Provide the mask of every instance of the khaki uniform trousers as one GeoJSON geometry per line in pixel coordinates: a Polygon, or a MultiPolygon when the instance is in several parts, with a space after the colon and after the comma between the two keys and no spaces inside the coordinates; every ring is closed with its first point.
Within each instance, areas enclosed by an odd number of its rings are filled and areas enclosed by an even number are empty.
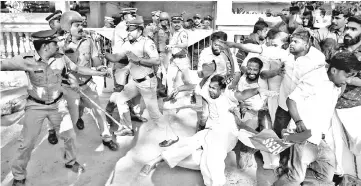
{"type": "Polygon", "coordinates": [[[42,125],[45,119],[47,118],[54,128],[61,139],[64,140],[65,154],[60,156],[64,157],[65,164],[69,165],[73,165],[76,160],[76,153],[75,140],[76,136],[73,127],[72,123],[67,106],[66,100],[62,98],[56,103],[49,105],[45,105],[37,103],[29,99],[25,108],[25,114],[23,128],[21,134],[19,138],[19,146],[15,155],[15,158],[12,164],[12,172],[15,179],[20,180],[25,179],[27,175],[26,168],[31,157],[31,154],[35,146],[36,141],[41,131],[42,125]]]}
{"type": "Polygon", "coordinates": [[[190,62],[188,56],[187,57],[181,58],[173,58],[172,57],[171,62],[168,68],[167,75],[167,82],[168,94],[171,94],[174,88],[178,86],[179,86],[177,80],[179,79],[180,75],[182,79],[184,84],[189,84],[191,83],[190,72],[190,62]]]}
{"type": "MultiPolygon", "coordinates": [[[[82,94],[75,91],[69,87],[65,85],[63,85],[64,93],[64,97],[67,101],[70,114],[73,125],[76,126],[76,124],[80,116],[79,110],[79,106],[80,104],[84,107],[91,109],[93,113],[101,133],[102,139],[105,141],[109,141],[112,139],[106,119],[105,114],[99,109],[83,95],[82,94]]],[[[81,86],[81,90],[89,97],[95,102],[100,106],[100,102],[98,94],[96,90],[96,84],[91,80],[88,84],[81,86]]]]}

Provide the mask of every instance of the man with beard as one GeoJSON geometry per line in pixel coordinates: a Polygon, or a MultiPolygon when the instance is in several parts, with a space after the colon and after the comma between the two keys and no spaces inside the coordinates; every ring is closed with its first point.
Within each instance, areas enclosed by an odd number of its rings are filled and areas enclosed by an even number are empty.
{"type": "MultiPolygon", "coordinates": [[[[201,90],[207,92],[211,77],[215,75],[228,76],[233,76],[234,80],[229,82],[231,89],[235,90],[239,81],[241,74],[238,64],[236,62],[235,56],[231,53],[227,54],[223,51],[224,49],[220,43],[219,40],[227,41],[227,33],[219,31],[212,34],[211,37],[212,42],[211,46],[206,48],[201,52],[198,65],[198,69],[197,73],[199,78],[202,78],[201,85],[199,86],[203,89],[201,90]],[[207,74],[205,73],[206,67],[212,67],[212,72],[207,74]]],[[[205,122],[208,116],[207,113],[208,107],[207,103],[203,99],[203,108],[201,112],[197,112],[198,121],[197,119],[198,125],[197,130],[201,129],[205,127],[205,122]]]]}
{"type": "MultiPolygon", "coordinates": [[[[326,135],[326,140],[331,144],[331,148],[335,151],[337,164],[336,175],[352,175],[361,178],[361,168],[360,164],[361,160],[360,156],[361,152],[361,137],[359,133],[359,125],[361,109],[361,71],[358,71],[355,77],[349,77],[345,90],[338,100],[334,116],[332,120],[332,133],[326,135]]],[[[361,64],[361,15],[349,17],[344,33],[344,45],[339,50],[353,52],[356,56],[361,64]]]]}
{"type": "MultiPolygon", "coordinates": [[[[315,48],[311,46],[311,35],[309,31],[302,28],[298,28],[291,36],[290,46],[288,51],[284,50],[280,50],[274,47],[261,46],[252,44],[245,44],[229,42],[225,42],[226,46],[233,47],[249,52],[258,53],[264,56],[269,57],[274,59],[278,59],[285,64],[284,68],[285,72],[283,76],[280,88],[279,105],[276,112],[274,124],[274,130],[278,136],[278,137],[282,138],[281,131],[287,127],[291,119],[291,115],[288,111],[286,100],[288,96],[295,88],[301,78],[306,74],[316,69],[324,68],[326,64],[324,54],[315,48]]],[[[288,159],[287,150],[281,153],[281,165],[286,166],[288,159]]],[[[313,77],[316,79],[318,77],[313,77]]]]}
{"type": "MultiPolygon", "coordinates": [[[[80,66],[89,68],[94,67],[98,69],[102,64],[98,55],[99,53],[94,41],[88,35],[84,35],[82,24],[83,20],[79,13],[72,11],[68,11],[63,14],[60,22],[63,30],[69,33],[69,36],[66,40],[63,49],[64,53],[75,63],[80,66]]],[[[113,141],[106,120],[105,114],[98,108],[87,98],[82,94],[70,89],[68,81],[63,81],[62,87],[65,89],[64,94],[66,100],[67,100],[70,113],[73,122],[80,130],[84,129],[84,122],[81,118],[83,109],[79,106],[90,108],[95,116],[96,122],[100,130],[103,145],[107,146],[110,150],[115,151],[118,149],[118,145],[113,141]]],[[[83,92],[88,97],[100,105],[100,102],[95,82],[92,81],[92,76],[79,74],[80,73],[72,73],[78,80],[80,88],[83,92]]]]}
{"type": "Polygon", "coordinates": [[[292,119],[291,125],[296,126],[295,130],[298,134],[310,129],[312,135],[306,142],[294,144],[291,148],[291,153],[289,167],[289,171],[279,177],[279,179],[272,185],[279,186],[289,186],[308,185],[325,185],[330,186],[335,184],[332,181],[336,165],[334,152],[326,142],[324,136],[330,127],[330,122],[332,118],[337,101],[342,91],[342,86],[346,85],[347,79],[355,75],[355,72],[361,71],[361,64],[353,53],[349,52],[339,52],[330,61],[330,65],[327,72],[323,68],[314,70],[303,76],[294,90],[288,97],[286,102],[292,119]]]}
{"type": "Polygon", "coordinates": [[[161,153],[162,154],[150,161],[141,169],[141,174],[148,175],[160,162],[165,161],[171,168],[178,166],[201,171],[205,185],[220,186],[226,184],[226,177],[224,173],[225,169],[225,159],[227,155],[234,147],[238,140],[238,128],[232,113],[228,110],[238,105],[238,101],[241,101],[260,93],[258,88],[250,89],[242,92],[238,91],[234,92],[226,88],[225,78],[219,75],[215,75],[210,80],[208,91],[202,91],[200,86],[195,84],[189,85],[184,85],[178,88],[173,92],[175,95],[179,92],[184,90],[195,89],[196,94],[201,95],[209,104],[209,118],[207,121],[206,129],[199,131],[191,137],[187,137],[180,140],[180,141],[161,153]]]}
{"type": "Polygon", "coordinates": [[[315,45],[318,46],[322,47],[326,39],[329,38],[333,39],[337,45],[341,44],[343,43],[344,33],[344,29],[347,22],[348,17],[351,15],[350,12],[350,8],[348,4],[347,3],[343,3],[336,6],[336,7],[332,12],[332,22],[330,26],[316,30],[315,30],[313,34],[315,41],[315,45]]]}

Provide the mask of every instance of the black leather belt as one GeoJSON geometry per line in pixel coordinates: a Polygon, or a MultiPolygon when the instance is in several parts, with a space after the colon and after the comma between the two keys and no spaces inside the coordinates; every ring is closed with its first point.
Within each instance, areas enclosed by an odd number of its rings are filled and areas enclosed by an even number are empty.
{"type": "Polygon", "coordinates": [[[135,82],[140,83],[155,76],[154,73],[150,73],[152,74],[149,74],[143,78],[138,79],[134,79],[134,81],[137,81],[135,82]]]}
{"type": "Polygon", "coordinates": [[[172,54],[172,57],[175,58],[186,58],[187,56],[187,54],[181,55],[176,55],[172,54]]]}
{"type": "Polygon", "coordinates": [[[55,100],[51,102],[47,102],[45,101],[39,100],[29,95],[27,99],[30,100],[31,100],[37,103],[45,105],[49,105],[53,104],[57,102],[62,98],[63,94],[62,92],[56,99],[53,99],[55,100]]]}
{"type": "MultiPolygon", "coordinates": [[[[81,86],[86,85],[91,79],[92,81],[92,78],[90,78],[88,79],[83,83],[78,85],[81,86]]],[[[62,80],[62,83],[65,84],[70,85],[70,83],[68,81],[64,80],[62,80]]]]}

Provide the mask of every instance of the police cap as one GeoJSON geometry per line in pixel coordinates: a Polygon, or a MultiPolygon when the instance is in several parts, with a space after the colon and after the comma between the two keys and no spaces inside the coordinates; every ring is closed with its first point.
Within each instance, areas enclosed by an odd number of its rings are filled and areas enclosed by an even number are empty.
{"type": "Polygon", "coordinates": [[[58,41],[56,32],[58,31],[54,30],[42,30],[44,31],[39,31],[32,34],[31,35],[33,41],[35,40],[52,41],[58,41]]]}
{"type": "Polygon", "coordinates": [[[193,19],[198,19],[196,18],[201,19],[201,15],[199,14],[195,14],[193,17],[193,19]]]}
{"type": "Polygon", "coordinates": [[[60,10],[56,10],[56,11],[45,18],[46,20],[46,21],[50,22],[52,20],[59,18],[59,20],[62,14],[62,11],[60,10]]]}
{"type": "Polygon", "coordinates": [[[160,10],[155,10],[157,11],[153,11],[151,12],[152,16],[156,15],[159,16],[161,12],[160,10]]]}
{"type": "Polygon", "coordinates": [[[172,16],[171,20],[174,21],[183,21],[184,20],[182,16],[172,16]]]}
{"type": "Polygon", "coordinates": [[[123,8],[120,10],[120,14],[135,14],[137,12],[137,8],[123,8]]]}
{"type": "Polygon", "coordinates": [[[213,20],[212,16],[208,15],[209,16],[204,17],[204,20],[207,20],[212,21],[213,20]]]}

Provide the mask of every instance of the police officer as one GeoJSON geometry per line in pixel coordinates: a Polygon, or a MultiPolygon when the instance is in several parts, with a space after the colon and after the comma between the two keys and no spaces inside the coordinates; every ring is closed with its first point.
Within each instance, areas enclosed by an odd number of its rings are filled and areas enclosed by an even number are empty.
{"type": "MultiPolygon", "coordinates": [[[[94,67],[98,68],[101,64],[98,54],[98,50],[93,40],[88,35],[84,35],[82,24],[83,20],[79,13],[72,11],[68,11],[63,14],[61,20],[61,26],[64,31],[68,32],[69,36],[65,42],[64,49],[64,53],[75,63],[80,66],[90,68],[94,67]]],[[[118,150],[118,145],[113,141],[106,121],[105,114],[83,95],[70,89],[68,83],[64,80],[63,85],[65,90],[64,95],[68,102],[68,105],[73,122],[81,131],[84,127],[84,123],[81,118],[82,114],[79,108],[79,104],[91,109],[98,123],[102,138],[103,144],[113,151],[118,150]]],[[[81,90],[85,94],[100,106],[100,102],[98,94],[96,90],[96,84],[92,81],[92,76],[86,75],[82,75],[77,73],[72,74],[77,78],[81,90]]]]}
{"type": "Polygon", "coordinates": [[[104,27],[102,28],[114,28],[114,18],[105,16],[104,19],[104,27]]]}
{"type": "Polygon", "coordinates": [[[166,49],[170,52],[172,56],[169,67],[168,68],[167,77],[168,95],[172,92],[174,88],[174,82],[179,73],[181,73],[184,84],[190,84],[191,81],[190,76],[190,61],[188,57],[188,35],[187,31],[183,27],[183,16],[172,16],[172,25],[174,32],[170,40],[169,45],[166,46],[166,49]]]}
{"type": "MultiPolygon", "coordinates": [[[[150,117],[156,125],[160,125],[160,123],[167,122],[159,110],[156,93],[157,85],[157,80],[154,73],[153,66],[160,64],[159,57],[156,47],[153,41],[147,37],[143,37],[144,23],[142,16],[137,16],[136,19],[127,22],[128,41],[125,43],[115,56],[115,58],[120,59],[126,56],[128,57],[130,63],[129,67],[131,77],[122,92],[114,92],[110,98],[110,102],[113,102],[117,104],[118,110],[121,120],[121,122],[129,126],[132,125],[130,118],[129,108],[126,102],[131,99],[139,95],[143,98],[150,117]]],[[[168,141],[166,139],[163,145],[168,146],[178,141],[176,140],[172,140],[168,141]]],[[[106,56],[113,54],[106,53],[106,56]]]]}
{"type": "MultiPolygon", "coordinates": [[[[61,28],[60,21],[62,13],[62,11],[60,10],[56,10],[55,12],[46,17],[46,22],[47,20],[51,29],[56,31],[57,35],[58,42],[58,46],[60,46],[60,52],[63,52],[61,46],[65,45],[64,44],[65,36],[64,37],[64,32],[61,28]]],[[[49,127],[48,125],[49,130],[48,131],[49,135],[48,136],[48,140],[50,144],[57,144],[58,142],[58,141],[55,130],[53,126],[49,126],[52,124],[50,123],[48,123],[49,127]]]]}
{"type": "Polygon", "coordinates": [[[195,14],[193,17],[194,25],[193,26],[193,30],[196,29],[202,29],[203,28],[203,24],[201,22],[202,18],[201,20],[201,15],[199,14],[195,14]]]}
{"type": "Polygon", "coordinates": [[[55,12],[51,14],[47,17],[46,16],[46,21],[48,21],[49,25],[52,30],[56,30],[57,32],[57,34],[63,35],[64,32],[62,31],[60,23],[60,19],[62,14],[62,11],[60,10],[56,10],[55,12]]]}
{"type": "MultiPolygon", "coordinates": [[[[26,168],[29,161],[37,139],[40,134],[43,122],[47,118],[54,127],[60,138],[64,140],[65,154],[63,155],[65,162],[65,167],[70,169],[75,172],[85,169],[76,161],[75,134],[67,106],[67,102],[64,98],[61,86],[61,75],[63,71],[76,71],[80,70],[70,59],[58,52],[56,30],[46,30],[37,32],[32,34],[33,43],[36,51],[17,56],[11,59],[1,61],[1,70],[14,71],[25,71],[29,79],[28,94],[27,102],[25,112],[22,135],[19,139],[20,143],[18,148],[11,168],[14,176],[13,186],[21,186],[25,185],[25,180],[27,173],[26,168]]],[[[70,82],[72,89],[78,86],[74,81],[70,82]]]]}
{"type": "Polygon", "coordinates": [[[154,40],[154,34],[158,28],[159,26],[159,20],[161,11],[159,10],[155,11],[153,11],[151,12],[152,18],[152,23],[148,24],[145,29],[144,32],[144,36],[148,37],[154,40]]]}
{"type": "Polygon", "coordinates": [[[209,16],[204,17],[203,22],[203,26],[204,24],[203,29],[208,30],[212,30],[213,29],[211,24],[213,19],[212,16],[208,15],[209,16]]]}
{"type": "MultiPolygon", "coordinates": [[[[169,45],[169,41],[171,37],[170,17],[168,13],[166,12],[162,12],[159,17],[160,23],[156,32],[155,31],[154,41],[156,45],[157,49],[159,53],[160,63],[161,61],[160,69],[158,69],[157,74],[159,78],[161,78],[161,82],[165,87],[166,85],[166,79],[167,71],[169,64],[170,57],[168,54],[170,53],[166,50],[166,46],[169,45]]],[[[158,93],[160,93],[160,90],[158,90],[158,93]]],[[[165,95],[165,92],[161,92],[164,93],[165,95]]]]}

